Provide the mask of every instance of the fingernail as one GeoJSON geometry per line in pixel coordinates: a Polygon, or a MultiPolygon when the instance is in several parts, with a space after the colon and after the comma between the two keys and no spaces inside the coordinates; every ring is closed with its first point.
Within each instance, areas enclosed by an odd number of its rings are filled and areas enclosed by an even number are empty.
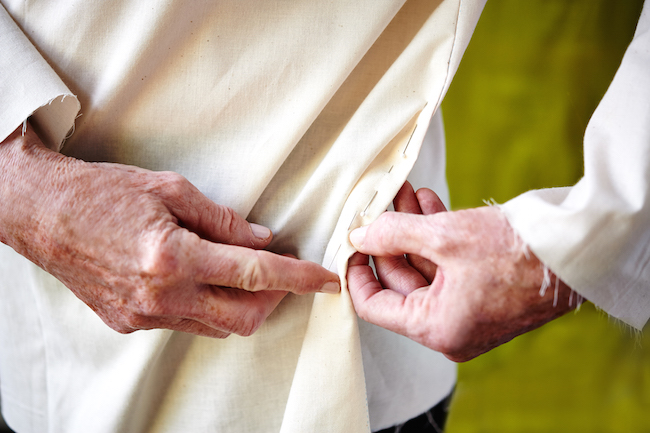
{"type": "Polygon", "coordinates": [[[338,283],[334,282],[328,282],[321,287],[320,292],[326,293],[329,294],[336,294],[340,292],[340,286],[338,283]]]}
{"type": "Polygon", "coordinates": [[[350,233],[349,238],[351,242],[356,248],[360,248],[364,241],[368,227],[366,225],[365,227],[361,227],[354,230],[350,233]]]}
{"type": "Polygon", "coordinates": [[[266,227],[253,223],[249,223],[251,230],[255,237],[256,237],[260,239],[268,239],[271,235],[271,230],[266,227]]]}

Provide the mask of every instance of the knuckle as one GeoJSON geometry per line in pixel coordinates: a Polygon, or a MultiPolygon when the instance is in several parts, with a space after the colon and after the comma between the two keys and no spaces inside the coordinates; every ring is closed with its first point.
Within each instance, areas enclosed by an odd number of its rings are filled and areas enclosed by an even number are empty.
{"type": "Polygon", "coordinates": [[[238,216],[233,209],[225,206],[219,206],[217,212],[216,216],[218,220],[219,226],[221,233],[226,234],[234,234],[238,232],[240,222],[238,216]]]}
{"type": "Polygon", "coordinates": [[[190,184],[190,182],[183,176],[174,172],[168,171],[166,172],[162,172],[158,175],[160,175],[161,187],[166,189],[165,190],[173,196],[182,195],[186,191],[190,184]]]}
{"type": "Polygon", "coordinates": [[[244,289],[248,291],[256,292],[270,289],[270,282],[268,273],[262,263],[259,252],[254,255],[252,259],[248,260],[244,267],[240,277],[240,288],[244,289]]]}
{"type": "Polygon", "coordinates": [[[119,326],[118,332],[126,334],[132,332],[136,330],[147,329],[147,321],[140,314],[133,312],[128,312],[123,314],[122,322],[119,326]]]}
{"type": "Polygon", "coordinates": [[[223,340],[227,338],[231,335],[233,335],[231,333],[220,331],[215,331],[206,335],[206,336],[217,339],[223,340]]]}
{"type": "Polygon", "coordinates": [[[395,220],[396,216],[397,216],[397,212],[383,212],[377,219],[377,221],[379,221],[383,224],[389,223],[395,220]]]}
{"type": "Polygon", "coordinates": [[[256,324],[252,323],[242,327],[233,333],[243,337],[247,337],[253,335],[256,330],[259,329],[260,324],[256,324]]]}
{"type": "Polygon", "coordinates": [[[132,298],[132,308],[138,320],[150,320],[154,318],[168,317],[176,315],[180,310],[182,303],[186,301],[186,297],[178,295],[183,293],[179,291],[180,284],[176,278],[172,279],[163,277],[159,278],[156,277],[151,279],[138,287],[135,291],[132,298]]]}
{"type": "Polygon", "coordinates": [[[226,314],[220,316],[213,326],[215,328],[226,334],[235,334],[241,336],[250,336],[258,330],[272,310],[272,306],[265,297],[249,293],[245,301],[245,307],[230,312],[233,314],[226,314]]]}
{"type": "Polygon", "coordinates": [[[171,227],[152,234],[144,241],[142,257],[140,265],[140,274],[143,279],[150,281],[154,281],[167,280],[178,276],[180,268],[178,255],[178,248],[174,248],[174,242],[170,240],[173,231],[171,227]]]}
{"type": "Polygon", "coordinates": [[[239,328],[234,332],[238,335],[243,336],[250,336],[256,332],[261,326],[265,320],[266,316],[266,309],[259,304],[255,305],[252,305],[241,322],[239,328]]]}
{"type": "Polygon", "coordinates": [[[144,324],[141,317],[132,310],[131,306],[126,305],[129,303],[122,300],[117,305],[109,302],[106,306],[106,308],[99,308],[95,305],[91,306],[91,307],[107,326],[113,330],[121,334],[129,334],[144,328],[144,324]]]}
{"type": "Polygon", "coordinates": [[[163,239],[157,239],[148,246],[139,269],[138,282],[132,293],[132,304],[135,311],[140,317],[158,317],[167,315],[170,304],[168,299],[181,284],[184,278],[184,272],[175,248],[163,239]]]}
{"type": "Polygon", "coordinates": [[[118,321],[102,317],[103,321],[113,330],[121,334],[128,334],[132,333],[136,330],[131,327],[124,321],[118,321]]]}
{"type": "Polygon", "coordinates": [[[127,327],[126,325],[119,325],[115,324],[113,325],[109,325],[113,330],[119,333],[124,335],[132,333],[136,330],[135,329],[127,327]]]}
{"type": "Polygon", "coordinates": [[[380,244],[389,243],[393,240],[392,237],[396,235],[396,231],[391,228],[398,226],[400,217],[397,213],[393,212],[385,212],[377,220],[375,236],[377,240],[380,244]]]}

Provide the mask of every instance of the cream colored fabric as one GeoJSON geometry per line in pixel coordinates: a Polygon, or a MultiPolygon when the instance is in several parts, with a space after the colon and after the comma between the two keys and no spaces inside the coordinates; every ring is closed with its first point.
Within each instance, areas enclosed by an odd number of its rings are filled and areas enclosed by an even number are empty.
{"type": "Polygon", "coordinates": [[[646,2],[633,40],[611,85],[590,121],[584,139],[585,175],[574,187],[548,189],[528,192],[506,203],[502,207],[510,222],[536,255],[576,291],[610,314],[639,329],[643,327],[650,316],[650,27],[650,4],[646,2]]]}
{"type": "Polygon", "coordinates": [[[4,139],[20,125],[27,117],[32,116],[32,122],[39,131],[43,141],[52,148],[59,148],[72,124],[79,109],[79,102],[55,73],[44,62],[40,53],[30,44],[28,39],[12,21],[10,16],[0,11],[0,70],[2,74],[0,81],[0,92],[2,103],[0,107],[0,138],[4,139]]]}
{"type": "MultiPolygon", "coordinates": [[[[2,31],[0,65],[0,130],[4,138],[35,110],[44,137],[55,148],[76,114],[76,94],[83,109],[62,152],[90,161],[108,161],[182,173],[210,198],[274,230],[272,249],[324,264],[345,277],[347,259],[353,250],[346,237],[351,229],[373,220],[385,209],[413,166],[428,129],[428,149],[418,175],[438,190],[444,189],[444,150],[439,116],[429,123],[451,81],[485,1],[477,0],[400,1],[376,0],[313,2],[194,1],[189,2],[154,0],[112,2],[3,0],[2,31]],[[25,74],[16,59],[28,51],[33,73],[25,74]]],[[[5,416],[12,426],[22,432],[179,432],[368,432],[402,422],[425,411],[450,392],[455,380],[455,366],[443,357],[404,338],[365,323],[358,324],[345,288],[342,295],[288,296],[254,336],[215,340],[162,330],[120,335],[109,329],[60,283],[4,246],[0,250],[0,383],[5,416]]]]}

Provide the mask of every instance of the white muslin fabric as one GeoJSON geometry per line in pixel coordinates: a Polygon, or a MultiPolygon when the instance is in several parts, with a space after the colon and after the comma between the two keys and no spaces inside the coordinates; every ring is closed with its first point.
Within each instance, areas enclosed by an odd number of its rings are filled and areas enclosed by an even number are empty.
{"type": "MultiPolygon", "coordinates": [[[[153,170],[172,170],[185,176],[209,198],[274,231],[272,250],[324,264],[345,279],[347,260],[353,250],[347,239],[349,231],[373,220],[384,211],[414,166],[423,141],[427,145],[415,176],[445,195],[443,135],[438,110],[486,0],[391,0],[262,2],[249,0],[199,1],[146,0],[138,1],[69,0],[65,2],[2,0],[0,11],[0,140],[30,116],[43,140],[54,149],[84,160],[130,164],[153,170]],[[74,131],[61,147],[81,104],[74,131]]],[[[217,340],[164,330],[116,334],[59,282],[3,245],[0,251],[0,382],[4,415],[11,426],[19,432],[281,432],[285,433],[366,432],[397,424],[424,412],[449,393],[455,383],[455,365],[442,356],[397,335],[357,320],[344,284],[341,295],[288,296],[253,337],[217,340]]]]}
{"type": "Polygon", "coordinates": [[[650,315],[650,4],[645,2],[635,35],[607,92],[589,122],[584,139],[584,176],[574,187],[545,189],[528,192],[504,204],[501,208],[514,228],[535,254],[573,289],[608,313],[639,329],[643,328],[650,315]]]}

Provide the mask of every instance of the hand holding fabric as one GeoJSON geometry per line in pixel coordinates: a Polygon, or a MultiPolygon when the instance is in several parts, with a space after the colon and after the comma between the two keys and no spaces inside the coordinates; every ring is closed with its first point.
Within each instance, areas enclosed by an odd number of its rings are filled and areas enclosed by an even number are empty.
{"type": "Polygon", "coordinates": [[[24,137],[18,129],[0,145],[0,240],[56,277],[88,305],[113,329],[125,334],[140,329],[165,328],[214,337],[224,337],[232,333],[248,335],[254,332],[288,292],[299,294],[318,291],[335,292],[339,290],[338,277],[316,264],[259,250],[268,245],[272,237],[270,230],[247,222],[231,209],[214,203],[202,194],[182,176],[168,172],[153,172],[135,167],[103,163],[88,163],[47,150],[29,127],[24,137]]]}
{"type": "Polygon", "coordinates": [[[444,206],[432,190],[422,189],[415,194],[408,183],[400,191],[395,200],[395,212],[386,212],[376,222],[351,232],[350,239],[360,253],[372,255],[377,269],[378,280],[368,265],[368,257],[358,253],[349,260],[348,285],[356,311],[362,319],[394,331],[442,353],[454,361],[466,361],[566,313],[575,307],[571,289],[555,276],[549,274],[550,289],[540,291],[544,282],[544,266],[521,242],[497,207],[480,208],[444,213],[444,206]]]}

